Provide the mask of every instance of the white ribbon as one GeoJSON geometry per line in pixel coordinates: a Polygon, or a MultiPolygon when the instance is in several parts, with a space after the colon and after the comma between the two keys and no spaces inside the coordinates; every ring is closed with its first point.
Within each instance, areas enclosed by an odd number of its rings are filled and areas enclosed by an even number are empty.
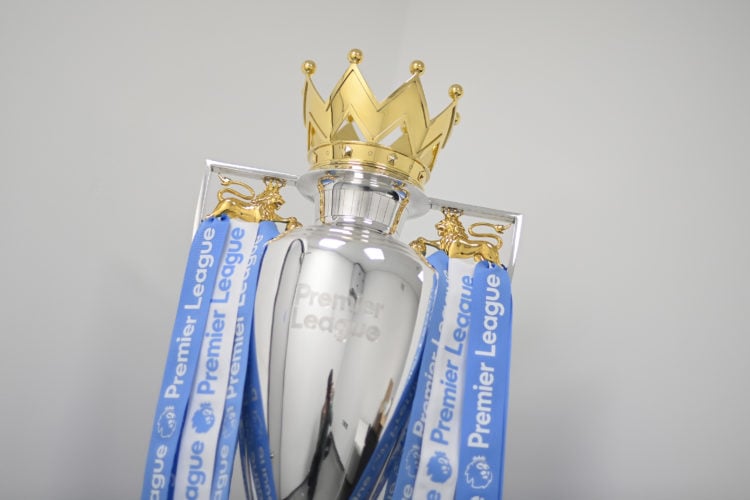
{"type": "Polygon", "coordinates": [[[450,259],[448,267],[448,285],[439,345],[435,362],[435,369],[430,398],[427,409],[419,466],[414,489],[413,498],[433,500],[450,500],[454,495],[458,470],[458,460],[462,405],[465,379],[464,370],[470,322],[471,286],[475,263],[468,259],[450,259]]]}

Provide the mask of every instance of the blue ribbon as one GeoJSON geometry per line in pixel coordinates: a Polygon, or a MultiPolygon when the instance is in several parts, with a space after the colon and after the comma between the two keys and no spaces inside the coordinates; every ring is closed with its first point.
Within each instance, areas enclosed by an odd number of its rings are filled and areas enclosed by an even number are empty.
{"type": "Polygon", "coordinates": [[[375,491],[380,492],[384,486],[386,489],[384,499],[392,499],[396,485],[399,469],[403,460],[403,450],[408,426],[404,426],[401,430],[399,437],[393,450],[392,455],[387,462],[381,479],[375,491]]]}
{"type": "Polygon", "coordinates": [[[380,472],[387,468],[390,460],[397,459],[396,446],[408,419],[416,388],[416,377],[410,377],[406,387],[397,405],[392,418],[386,427],[355,488],[349,499],[354,500],[364,500],[376,497],[380,490],[384,485],[383,477],[380,472]]]}
{"type": "MultiPolygon", "coordinates": [[[[253,331],[254,306],[258,280],[262,259],[267,243],[280,233],[273,222],[264,221],[259,223],[257,237],[249,257],[250,261],[243,289],[243,295],[237,313],[237,321],[227,397],[216,456],[211,495],[212,500],[229,498],[229,489],[237,444],[241,411],[249,406],[250,412],[260,416],[261,422],[252,426],[253,438],[266,452],[271,488],[273,488],[272,471],[270,467],[270,452],[262,404],[258,397],[242,402],[248,397],[245,388],[247,379],[255,392],[259,391],[259,383],[253,331]]],[[[254,470],[262,467],[256,457],[254,470]]],[[[262,498],[275,498],[275,492],[262,498]]],[[[264,475],[258,471],[259,477],[264,475]]],[[[254,478],[258,486],[258,478],[254,478]]]]}
{"type": "Polygon", "coordinates": [[[203,221],[196,232],[189,254],[168,354],[155,416],[147,459],[141,498],[145,500],[168,498],[172,496],[174,468],[186,409],[195,374],[196,364],[207,319],[210,301],[218,271],[218,263],[224,248],[230,221],[223,215],[220,219],[210,218],[203,221]]]}
{"type": "Polygon", "coordinates": [[[430,256],[428,260],[436,271],[436,292],[435,299],[430,309],[427,330],[427,337],[420,365],[419,378],[403,447],[403,452],[394,489],[392,493],[393,498],[408,499],[412,497],[415,480],[419,465],[424,430],[426,405],[432,388],[432,382],[434,374],[434,360],[440,343],[440,326],[445,305],[447,286],[448,255],[444,252],[438,251],[430,256]]]}
{"type": "Polygon", "coordinates": [[[472,291],[471,322],[466,367],[466,377],[462,418],[458,483],[456,489],[456,498],[471,498],[493,500],[502,498],[505,438],[507,417],[511,340],[512,306],[510,281],[506,268],[480,261],[475,268],[472,291]]]}

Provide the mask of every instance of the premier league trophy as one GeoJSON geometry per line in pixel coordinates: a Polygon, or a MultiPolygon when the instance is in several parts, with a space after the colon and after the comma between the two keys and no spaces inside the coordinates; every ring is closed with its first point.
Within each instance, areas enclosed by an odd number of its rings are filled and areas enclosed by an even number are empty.
{"type": "Polygon", "coordinates": [[[430,198],[423,193],[438,154],[458,120],[456,105],[463,92],[459,84],[449,87],[450,104],[434,118],[430,118],[420,79],[425,66],[418,60],[410,65],[412,77],[381,103],[375,98],[360,71],[361,51],[349,51],[349,66],[326,101],[311,82],[316,65],[305,61],[304,113],[310,170],[301,176],[210,161],[198,207],[196,234],[189,260],[153,429],[142,498],[227,498],[235,449],[239,445],[247,498],[273,499],[422,498],[501,498],[512,306],[509,279],[516,257],[521,215],[430,198]],[[281,190],[292,185],[314,203],[315,223],[302,226],[297,218],[278,215],[284,201],[281,190]],[[402,222],[434,211],[442,212],[435,240],[421,237],[408,244],[397,239],[402,222]],[[460,216],[484,219],[465,228],[460,216]],[[265,188],[257,194],[251,184],[262,180],[265,188]],[[209,205],[212,192],[219,203],[209,205]],[[501,253],[504,238],[511,242],[501,253]]]}

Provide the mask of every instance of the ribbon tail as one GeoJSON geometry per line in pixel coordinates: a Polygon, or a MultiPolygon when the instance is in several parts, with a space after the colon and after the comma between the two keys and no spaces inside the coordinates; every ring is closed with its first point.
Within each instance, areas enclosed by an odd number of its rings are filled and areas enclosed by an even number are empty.
{"type": "Polygon", "coordinates": [[[226,217],[204,219],[196,232],[189,254],[165,368],[152,431],[141,496],[142,500],[165,499],[173,497],[174,474],[183,425],[196,370],[196,366],[201,344],[201,337],[207,323],[211,293],[216,283],[220,258],[224,250],[230,224],[226,217]]]}
{"type": "Polygon", "coordinates": [[[510,279],[505,268],[483,262],[477,264],[473,282],[470,337],[467,359],[467,377],[465,383],[465,396],[462,410],[463,420],[461,436],[459,471],[460,476],[456,493],[459,498],[481,497],[502,499],[504,453],[507,418],[510,360],[512,305],[510,287],[510,279]]]}

